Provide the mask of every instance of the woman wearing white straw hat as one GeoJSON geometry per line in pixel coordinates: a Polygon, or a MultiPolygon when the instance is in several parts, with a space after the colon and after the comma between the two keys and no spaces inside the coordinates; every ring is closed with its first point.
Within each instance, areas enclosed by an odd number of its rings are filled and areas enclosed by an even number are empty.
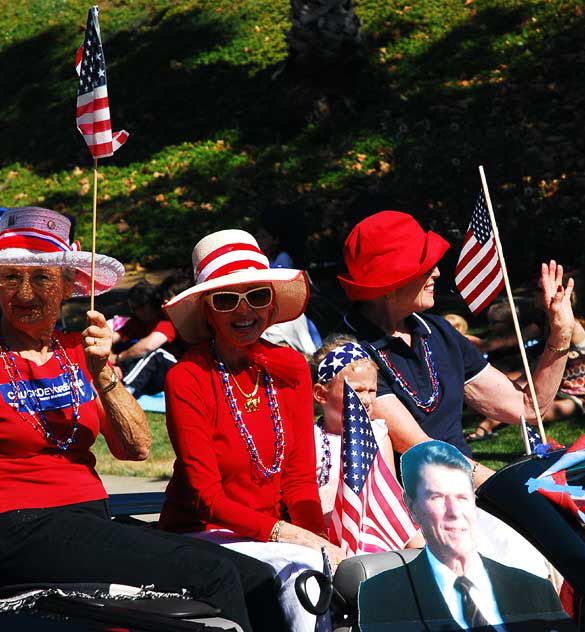
{"type": "MultiPolygon", "coordinates": [[[[70,220],[53,210],[34,207],[8,209],[0,219],[0,475],[0,583],[104,582],[140,586],[153,585],[158,590],[175,592],[186,588],[193,596],[221,608],[224,617],[238,622],[245,631],[275,629],[283,619],[277,603],[272,569],[265,564],[203,542],[186,543],[184,538],[111,522],[107,502],[107,494],[97,474],[91,447],[100,431],[116,459],[143,460],[149,455],[150,435],[145,415],[129,392],[119,383],[108,361],[113,336],[101,312],[87,312],[88,327],[80,334],[54,331],[62,301],[72,296],[87,296],[90,288],[91,254],[69,243],[70,220]],[[259,591],[269,595],[251,624],[244,598],[244,590],[254,598],[259,591]]],[[[123,275],[123,265],[110,257],[95,255],[95,285],[98,294],[114,286],[123,275]]]]}
{"type": "Polygon", "coordinates": [[[297,318],[304,310],[309,295],[306,275],[298,270],[269,267],[269,261],[250,234],[240,230],[223,230],[204,237],[193,249],[195,285],[167,303],[165,309],[184,340],[197,342],[168,373],[166,385],[167,426],[177,456],[160,522],[161,528],[182,532],[205,532],[199,535],[271,563],[283,581],[281,601],[293,630],[313,631],[316,619],[301,608],[294,592],[295,573],[308,567],[322,569],[321,547],[325,545],[334,566],[344,557],[340,549],[328,543],[315,475],[315,455],[310,371],[303,356],[290,348],[278,347],[259,338],[268,325],[297,318]],[[291,519],[282,519],[282,501],[291,519]]]}

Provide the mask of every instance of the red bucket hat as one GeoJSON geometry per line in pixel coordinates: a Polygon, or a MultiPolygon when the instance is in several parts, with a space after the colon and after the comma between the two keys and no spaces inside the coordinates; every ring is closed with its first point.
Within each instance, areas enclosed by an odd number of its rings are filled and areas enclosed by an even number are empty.
{"type": "Polygon", "coordinates": [[[348,235],[344,245],[344,260],[349,273],[337,275],[339,280],[349,299],[353,301],[374,299],[403,286],[434,267],[449,247],[449,243],[435,232],[431,231],[425,232],[416,220],[409,214],[398,211],[383,211],[368,217],[357,224],[348,235]]]}

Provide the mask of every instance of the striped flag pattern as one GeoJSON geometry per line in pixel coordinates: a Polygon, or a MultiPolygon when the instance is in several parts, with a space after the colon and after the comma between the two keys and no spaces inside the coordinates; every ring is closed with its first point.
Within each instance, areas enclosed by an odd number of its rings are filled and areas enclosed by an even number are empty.
{"type": "Polygon", "coordinates": [[[79,84],[77,94],[77,108],[76,119],[77,127],[84,138],[93,157],[97,159],[111,156],[128,139],[128,133],[124,130],[112,133],[107,87],[105,60],[102,47],[98,16],[98,6],[89,8],[84,42],[76,54],[75,65],[79,78],[79,84]]]}
{"type": "Polygon", "coordinates": [[[496,248],[494,236],[490,223],[484,193],[480,191],[464,241],[462,250],[456,266],[455,281],[457,287],[472,313],[476,314],[482,310],[497,296],[504,286],[504,279],[496,248]]]}
{"type": "Polygon", "coordinates": [[[344,429],[340,478],[330,526],[330,540],[342,548],[346,555],[388,551],[402,548],[415,532],[416,528],[402,499],[402,489],[381,455],[368,415],[358,396],[346,382],[344,388],[344,408],[343,415],[344,429]]]}

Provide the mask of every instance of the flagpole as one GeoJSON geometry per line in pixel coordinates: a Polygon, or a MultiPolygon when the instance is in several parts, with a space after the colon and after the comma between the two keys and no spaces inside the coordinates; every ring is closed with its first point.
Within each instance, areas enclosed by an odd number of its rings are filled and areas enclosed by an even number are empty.
{"type": "Polygon", "coordinates": [[[532,450],[530,446],[525,418],[522,414],[521,418],[521,425],[520,423],[522,437],[525,447],[526,454],[528,455],[532,454],[532,450]]]}
{"type": "MultiPolygon", "coordinates": [[[[502,270],[508,300],[511,308],[511,312],[527,382],[535,413],[538,427],[543,443],[546,443],[546,438],[535,389],[527,358],[523,340],[507,271],[505,261],[493,210],[485,176],[483,166],[479,165],[479,169],[482,186],[487,205],[494,236],[495,244],[502,270]]],[[[532,453],[527,450],[527,454],[532,453]]]]}
{"type": "Polygon", "coordinates": [[[98,177],[97,179],[98,167],[98,159],[94,157],[93,176],[93,201],[92,224],[92,239],[91,262],[91,281],[90,304],[90,309],[94,310],[95,282],[95,264],[96,244],[97,222],[97,185],[98,177]]]}

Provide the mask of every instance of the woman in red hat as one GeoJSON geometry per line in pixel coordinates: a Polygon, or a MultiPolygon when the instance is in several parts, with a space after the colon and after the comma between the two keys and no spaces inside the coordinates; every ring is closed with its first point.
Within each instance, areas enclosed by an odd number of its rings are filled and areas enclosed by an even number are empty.
{"type": "Polygon", "coordinates": [[[312,386],[308,364],[299,352],[259,339],[269,325],[297,318],[304,310],[309,295],[306,275],[298,269],[270,268],[268,259],[250,233],[239,230],[223,230],[204,237],[193,249],[195,285],[168,302],[164,308],[185,341],[196,343],[168,373],[166,384],[167,425],[177,459],[160,520],[162,529],[195,534],[272,564],[282,581],[281,603],[293,631],[313,632],[316,618],[301,607],[294,590],[294,579],[305,568],[323,569],[321,549],[324,545],[334,566],[343,558],[342,550],[328,542],[315,476],[316,457],[313,436],[312,386]],[[289,518],[283,518],[282,503],[286,506],[289,518]]]}
{"type": "MultiPolygon", "coordinates": [[[[382,211],[364,219],[354,227],[345,242],[344,257],[348,272],[338,277],[353,307],[344,319],[347,327],[369,351],[381,369],[375,415],[386,420],[395,450],[401,453],[413,445],[432,438],[446,441],[456,446],[471,460],[471,451],[462,435],[461,416],[464,402],[485,416],[517,425],[523,415],[529,423],[536,420],[530,396],[511,382],[504,374],[488,364],[481,354],[442,317],[422,313],[434,306],[434,281],[441,275],[437,266],[450,244],[433,231],[425,232],[411,215],[396,211],[382,211]]],[[[534,373],[534,383],[542,414],[551,405],[563,374],[574,322],[570,299],[573,280],[562,286],[562,266],[553,261],[542,265],[541,279],[550,329],[547,345],[534,373]]],[[[472,460],[474,479],[477,485],[493,472],[472,460]]]]}

